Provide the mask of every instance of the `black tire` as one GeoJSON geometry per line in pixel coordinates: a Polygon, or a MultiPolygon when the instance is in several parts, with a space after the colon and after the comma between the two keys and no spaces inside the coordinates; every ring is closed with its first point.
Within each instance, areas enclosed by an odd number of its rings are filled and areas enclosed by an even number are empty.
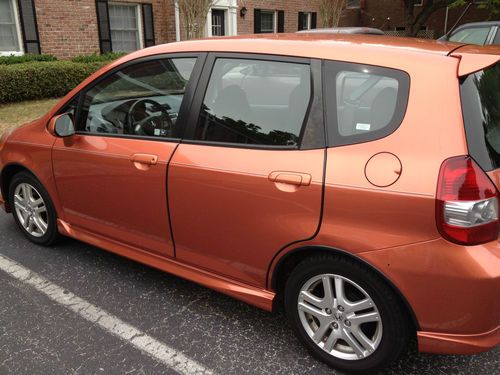
{"type": "Polygon", "coordinates": [[[336,256],[323,255],[309,258],[300,263],[292,272],[286,283],[285,292],[285,309],[296,335],[315,357],[336,369],[349,373],[360,374],[373,373],[382,369],[398,358],[407,347],[411,336],[412,329],[406,312],[398,298],[388,285],[377,275],[372,271],[352,260],[336,256]],[[375,351],[365,358],[356,360],[341,359],[324,350],[314,342],[305,329],[300,319],[298,307],[298,300],[300,291],[307,281],[316,276],[325,274],[335,274],[346,278],[354,282],[366,291],[377,307],[383,327],[381,340],[375,351]]]}
{"type": "Polygon", "coordinates": [[[44,246],[49,246],[54,244],[60,237],[57,227],[57,214],[51,199],[45,188],[43,186],[38,180],[38,179],[28,172],[18,172],[12,179],[9,186],[9,204],[12,209],[13,216],[17,224],[25,236],[34,243],[44,246]],[[16,187],[24,183],[28,184],[35,188],[44,202],[46,207],[47,229],[44,235],[39,237],[30,234],[22,224],[16,212],[14,201],[14,196],[16,187]]]}

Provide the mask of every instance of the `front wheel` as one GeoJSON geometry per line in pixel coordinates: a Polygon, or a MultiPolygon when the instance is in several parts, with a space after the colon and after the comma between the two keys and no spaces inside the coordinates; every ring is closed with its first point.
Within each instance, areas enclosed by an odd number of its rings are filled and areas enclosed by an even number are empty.
{"type": "Polygon", "coordinates": [[[392,290],[373,272],[345,258],[332,256],[319,256],[304,260],[294,269],[287,282],[285,290],[285,306],[288,317],[298,337],[315,356],[329,365],[342,371],[353,373],[367,373],[376,371],[387,365],[401,354],[402,350],[406,347],[410,336],[410,331],[405,312],[392,290]]]}
{"type": "Polygon", "coordinates": [[[43,186],[34,176],[27,172],[20,172],[13,177],[9,187],[9,203],[12,208],[14,219],[24,234],[34,243],[47,246],[52,244],[57,240],[59,236],[57,228],[57,215],[49,195],[43,186]]]}

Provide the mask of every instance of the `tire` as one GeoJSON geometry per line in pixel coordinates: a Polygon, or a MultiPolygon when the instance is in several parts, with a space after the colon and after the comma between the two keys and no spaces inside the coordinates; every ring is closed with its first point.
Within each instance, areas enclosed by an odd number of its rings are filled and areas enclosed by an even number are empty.
{"type": "Polygon", "coordinates": [[[9,205],[11,206],[14,219],[25,236],[34,243],[44,246],[49,246],[55,243],[59,238],[59,234],[57,228],[57,215],[54,206],[50,197],[46,190],[42,185],[31,173],[25,172],[18,172],[12,179],[9,186],[9,205]]]}
{"type": "Polygon", "coordinates": [[[315,357],[336,369],[344,372],[358,374],[373,373],[387,366],[393,361],[407,348],[411,335],[411,326],[406,312],[396,295],[384,281],[372,271],[351,260],[341,257],[324,255],[308,258],[295,267],[287,281],[285,288],[285,309],[296,335],[315,357]],[[325,293],[326,288],[330,288],[330,292],[325,293]],[[363,322],[364,318],[370,322],[363,322]]]}

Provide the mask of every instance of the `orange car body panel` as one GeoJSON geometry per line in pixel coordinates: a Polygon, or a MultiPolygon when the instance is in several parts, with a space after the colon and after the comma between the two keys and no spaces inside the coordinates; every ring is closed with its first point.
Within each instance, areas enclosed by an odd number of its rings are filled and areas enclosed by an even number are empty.
{"type": "MultiPolygon", "coordinates": [[[[441,238],[435,224],[435,200],[437,179],[441,163],[448,158],[468,153],[462,117],[458,77],[491,65],[500,51],[498,47],[479,48],[450,43],[436,43],[415,39],[352,35],[293,34],[214,39],[156,46],[127,55],[92,75],[72,91],[43,118],[15,131],[1,147],[0,168],[17,163],[33,172],[47,189],[55,205],[62,233],[162,270],[173,273],[270,311],[275,297],[271,281],[279,261],[298,249],[329,246],[352,255],[379,271],[404,295],[419,324],[419,348],[424,351],[440,353],[472,353],[490,348],[500,342],[499,315],[494,313],[500,311],[500,242],[470,247],[454,245],[441,238]],[[230,52],[306,57],[376,65],[406,71],[411,77],[409,101],[403,123],[392,135],[375,141],[348,146],[306,151],[258,150],[182,143],[80,135],[64,140],[53,137],[47,129],[48,122],[65,103],[98,77],[128,61],[152,55],[188,52],[230,52]],[[130,159],[136,154],[157,157],[156,164],[147,167],[130,159]],[[464,304],[477,306],[474,316],[464,312],[464,304]],[[295,185],[281,183],[277,176],[300,183],[295,185]]],[[[499,170],[487,173],[500,188],[499,170]]]]}
{"type": "Polygon", "coordinates": [[[176,246],[176,255],[179,260],[217,272],[252,285],[264,287],[267,275],[267,269],[277,251],[292,242],[313,237],[320,223],[324,162],[324,150],[296,151],[254,150],[250,149],[181,144],[173,157],[169,170],[169,191],[172,223],[176,246]],[[269,176],[276,171],[298,175],[302,173],[312,176],[312,180],[308,186],[297,186],[271,181],[269,176]]]}

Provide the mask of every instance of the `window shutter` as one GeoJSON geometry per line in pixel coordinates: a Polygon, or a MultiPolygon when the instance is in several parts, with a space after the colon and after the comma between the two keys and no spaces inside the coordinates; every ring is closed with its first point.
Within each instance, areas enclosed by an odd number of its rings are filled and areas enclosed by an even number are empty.
{"type": "Polygon", "coordinates": [[[254,33],[256,34],[261,33],[261,10],[259,9],[254,9],[254,33]]]}
{"type": "Polygon", "coordinates": [[[98,28],[101,54],[107,53],[112,51],[111,33],[110,29],[109,14],[108,4],[107,0],[96,0],[96,8],[98,24],[98,28]]]}
{"type": "Polygon", "coordinates": [[[303,29],[303,19],[305,15],[303,12],[299,12],[298,15],[298,31],[302,31],[303,29]]]}
{"type": "Polygon", "coordinates": [[[155,45],[154,25],[153,6],[152,4],[142,4],[143,25],[144,33],[144,37],[145,47],[150,47],[155,45]]]}
{"type": "Polygon", "coordinates": [[[278,23],[277,32],[280,33],[284,33],[285,29],[285,12],[283,11],[278,11],[278,23]]]}
{"type": "Polygon", "coordinates": [[[41,53],[37,22],[36,16],[36,12],[33,0],[18,0],[22,29],[23,35],[24,49],[26,53],[39,54],[41,53]]]}
{"type": "Polygon", "coordinates": [[[311,29],[316,29],[317,27],[317,12],[313,12],[311,16],[311,29]]]}

